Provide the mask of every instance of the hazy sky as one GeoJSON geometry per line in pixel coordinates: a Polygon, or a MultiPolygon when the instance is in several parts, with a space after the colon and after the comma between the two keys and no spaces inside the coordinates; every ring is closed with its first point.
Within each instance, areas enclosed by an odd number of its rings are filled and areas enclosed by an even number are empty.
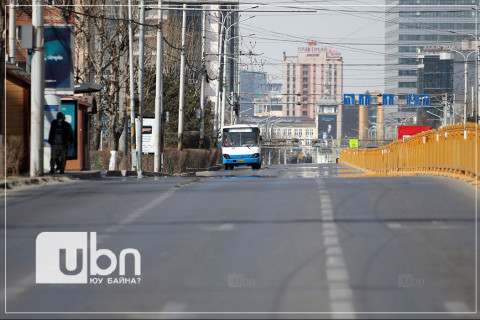
{"type": "Polygon", "coordinates": [[[241,20],[249,19],[240,24],[241,35],[245,35],[242,42],[242,50],[253,49],[254,54],[263,54],[253,58],[243,57],[241,61],[248,64],[254,62],[254,66],[248,66],[248,70],[262,70],[268,72],[270,81],[275,82],[281,82],[281,63],[284,50],[287,55],[296,56],[298,47],[307,45],[310,39],[316,39],[318,46],[331,48],[340,51],[344,59],[344,93],[362,93],[367,90],[374,91],[379,89],[383,91],[384,81],[384,40],[385,28],[384,1],[379,0],[301,1],[290,0],[270,1],[261,1],[250,0],[241,2],[241,9],[251,8],[257,4],[266,4],[255,9],[241,13],[241,20]],[[276,12],[261,12],[263,11],[278,11],[276,12]]]}

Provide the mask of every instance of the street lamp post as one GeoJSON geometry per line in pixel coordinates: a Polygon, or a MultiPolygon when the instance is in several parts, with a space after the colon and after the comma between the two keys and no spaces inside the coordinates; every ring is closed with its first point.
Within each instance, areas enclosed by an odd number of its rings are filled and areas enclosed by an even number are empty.
{"type": "Polygon", "coordinates": [[[464,130],[466,130],[467,116],[467,88],[468,86],[467,81],[467,77],[468,73],[467,68],[468,56],[469,58],[470,54],[474,53],[477,51],[473,51],[469,52],[466,56],[463,52],[453,49],[451,49],[451,50],[460,54],[461,54],[464,59],[464,130]]]}

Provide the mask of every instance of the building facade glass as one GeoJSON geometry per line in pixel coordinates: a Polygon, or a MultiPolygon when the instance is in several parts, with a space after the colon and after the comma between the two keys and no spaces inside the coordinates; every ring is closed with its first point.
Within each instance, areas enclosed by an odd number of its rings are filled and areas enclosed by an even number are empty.
{"type": "MultiPolygon", "coordinates": [[[[471,40],[478,37],[478,10],[479,0],[386,0],[386,24],[385,37],[386,45],[385,68],[385,92],[400,95],[413,94],[417,93],[417,67],[421,62],[417,55],[426,48],[445,49],[453,48],[461,51],[461,44],[464,39],[471,40]]],[[[469,63],[469,73],[473,75],[476,71],[474,63],[469,63]]],[[[471,54],[469,59],[475,61],[475,55],[471,54]]],[[[464,93],[460,90],[459,94],[464,93]]]]}

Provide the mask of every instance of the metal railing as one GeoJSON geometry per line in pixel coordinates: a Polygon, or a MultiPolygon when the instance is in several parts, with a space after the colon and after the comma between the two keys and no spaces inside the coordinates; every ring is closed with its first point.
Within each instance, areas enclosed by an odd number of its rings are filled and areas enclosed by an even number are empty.
{"type": "Polygon", "coordinates": [[[344,149],[339,157],[340,162],[373,174],[412,173],[443,173],[470,178],[478,177],[479,158],[477,153],[480,141],[480,125],[468,123],[465,131],[463,124],[444,127],[437,130],[431,130],[423,132],[402,141],[398,140],[383,147],[372,149],[344,149]]]}

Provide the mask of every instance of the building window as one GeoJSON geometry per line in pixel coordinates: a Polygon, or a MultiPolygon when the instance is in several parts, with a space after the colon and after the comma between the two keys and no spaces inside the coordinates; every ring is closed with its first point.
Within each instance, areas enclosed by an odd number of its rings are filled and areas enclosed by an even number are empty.
{"type": "Polygon", "coordinates": [[[304,89],[308,89],[308,84],[303,84],[302,88],[304,89]]]}
{"type": "Polygon", "coordinates": [[[297,129],[297,127],[294,131],[295,136],[300,136],[300,138],[303,134],[303,129],[297,129]]]}
{"type": "Polygon", "coordinates": [[[417,76],[417,70],[399,70],[398,73],[399,76],[417,76]]]}
{"type": "Polygon", "coordinates": [[[308,108],[308,104],[303,104],[303,109],[307,109],[308,108]]]}
{"type": "Polygon", "coordinates": [[[404,65],[418,65],[420,63],[420,59],[414,58],[399,58],[399,64],[404,65]]]}
{"type": "Polygon", "coordinates": [[[292,111],[292,116],[295,116],[295,110],[292,111]]]}
{"type": "Polygon", "coordinates": [[[314,129],[306,129],[306,136],[313,136],[314,134],[314,129]]]}
{"type": "Polygon", "coordinates": [[[302,114],[303,116],[307,116],[308,114],[308,112],[307,111],[303,111],[302,114]]]}
{"type": "Polygon", "coordinates": [[[308,76],[308,71],[303,71],[303,76],[308,76]]]}
{"type": "Polygon", "coordinates": [[[398,84],[400,88],[415,88],[417,87],[417,83],[415,82],[399,82],[398,84]]]}
{"type": "Polygon", "coordinates": [[[288,115],[289,117],[290,111],[287,110],[286,113],[287,117],[288,115]]]}

